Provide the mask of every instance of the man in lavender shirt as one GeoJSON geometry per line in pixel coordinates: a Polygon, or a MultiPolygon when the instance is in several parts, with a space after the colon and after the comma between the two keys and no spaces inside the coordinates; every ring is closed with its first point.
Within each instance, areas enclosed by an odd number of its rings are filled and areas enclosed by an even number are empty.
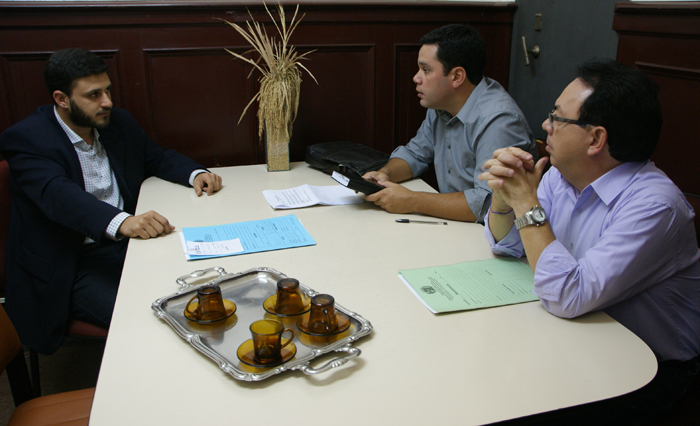
{"type": "MultiPolygon", "coordinates": [[[[480,179],[486,181],[494,193],[486,220],[485,235],[494,253],[519,257],[525,255],[534,272],[534,290],[547,310],[556,316],[570,318],[601,309],[643,339],[658,357],[659,369],[656,378],[648,386],[624,399],[633,403],[612,410],[620,418],[612,419],[610,409],[603,415],[608,422],[647,420],[650,412],[666,408],[684,394],[700,370],[700,256],[693,224],[694,212],[674,183],[649,160],[659,138],[662,121],[657,85],[641,72],[611,60],[586,61],[579,69],[578,76],[562,93],[542,127],[548,132],[547,146],[552,168],[543,175],[547,157],[534,162],[531,154],[513,147],[496,150],[492,158],[484,163],[480,179]]],[[[595,416],[583,422],[600,420],[595,416]]]]}

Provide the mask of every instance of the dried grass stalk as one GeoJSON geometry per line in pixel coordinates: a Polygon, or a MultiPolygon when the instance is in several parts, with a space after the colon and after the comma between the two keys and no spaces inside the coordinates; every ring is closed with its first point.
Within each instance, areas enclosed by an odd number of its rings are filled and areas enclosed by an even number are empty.
{"type": "Polygon", "coordinates": [[[289,40],[295,28],[304,16],[296,20],[299,4],[288,27],[286,22],[284,9],[279,3],[277,8],[280,20],[279,25],[275,20],[266,4],[264,4],[267,12],[276,28],[281,40],[277,41],[273,40],[262,25],[254,20],[250,13],[251,21],[247,21],[247,31],[237,24],[221,19],[232,27],[248,41],[259,56],[257,60],[253,60],[226,49],[233,56],[249,63],[262,74],[259,80],[260,84],[260,90],[251,100],[244,110],[239,119],[239,123],[252,103],[257,99],[259,103],[258,115],[259,125],[259,135],[261,139],[265,130],[268,141],[289,141],[292,131],[292,126],[297,114],[299,101],[301,78],[301,72],[299,68],[303,69],[318,83],[312,73],[298,61],[305,60],[312,51],[301,54],[295,51],[294,47],[289,45],[289,40]]]}

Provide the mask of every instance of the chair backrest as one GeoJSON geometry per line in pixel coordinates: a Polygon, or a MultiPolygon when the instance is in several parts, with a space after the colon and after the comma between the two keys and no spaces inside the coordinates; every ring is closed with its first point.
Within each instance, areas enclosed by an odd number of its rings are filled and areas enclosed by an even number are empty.
{"type": "Polygon", "coordinates": [[[684,193],[685,197],[693,208],[695,212],[695,216],[694,221],[696,235],[698,244],[700,245],[700,196],[693,194],[688,193],[684,193]]]}
{"type": "Polygon", "coordinates": [[[5,282],[6,278],[5,271],[5,259],[7,247],[7,238],[9,227],[9,222],[11,206],[10,183],[10,175],[8,161],[2,160],[0,163],[0,301],[4,302],[5,292],[5,282]]]}
{"type": "MultiPolygon", "coordinates": [[[[540,139],[536,139],[536,146],[539,158],[545,157],[549,157],[549,153],[546,150],[546,142],[540,139]]],[[[551,163],[548,162],[546,166],[545,167],[544,172],[545,172],[551,167],[551,163]]]]}

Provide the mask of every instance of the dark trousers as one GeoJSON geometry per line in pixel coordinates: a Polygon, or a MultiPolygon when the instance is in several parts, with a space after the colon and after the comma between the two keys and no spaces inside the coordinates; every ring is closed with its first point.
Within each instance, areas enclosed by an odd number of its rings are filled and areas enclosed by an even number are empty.
{"type": "Polygon", "coordinates": [[[73,318],[105,328],[109,328],[111,320],[125,257],[128,239],[117,242],[109,241],[103,244],[92,243],[84,246],[78,266],[78,270],[72,291],[71,314],[73,318]]]}
{"type": "Polygon", "coordinates": [[[534,426],[553,426],[557,425],[576,426],[640,426],[647,425],[651,426],[671,413],[673,409],[691,389],[700,385],[700,356],[692,360],[683,362],[675,361],[667,361],[659,363],[657,374],[651,382],[637,391],[611,399],[513,420],[496,424],[504,426],[519,426],[523,425],[534,426]]]}

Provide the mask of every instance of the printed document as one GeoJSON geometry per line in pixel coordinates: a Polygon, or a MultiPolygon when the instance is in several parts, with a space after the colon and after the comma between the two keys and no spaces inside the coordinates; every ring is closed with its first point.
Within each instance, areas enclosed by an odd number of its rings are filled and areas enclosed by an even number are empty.
{"type": "Polygon", "coordinates": [[[517,259],[504,257],[478,261],[465,262],[452,265],[414,269],[400,270],[398,275],[408,287],[431,312],[436,313],[450,312],[506,305],[539,300],[533,292],[534,286],[534,275],[528,264],[517,259]]]}
{"type": "Polygon", "coordinates": [[[273,209],[289,209],[307,207],[319,204],[324,205],[334,205],[357,204],[364,202],[363,198],[358,195],[355,191],[340,185],[324,186],[312,186],[307,184],[298,187],[284,190],[266,190],[262,192],[264,196],[273,209]]]}
{"type": "Polygon", "coordinates": [[[275,218],[213,226],[183,228],[180,234],[184,252],[187,260],[194,260],[291,248],[313,245],[317,244],[294,214],[275,218]],[[198,249],[200,254],[196,254],[198,249]]]}

